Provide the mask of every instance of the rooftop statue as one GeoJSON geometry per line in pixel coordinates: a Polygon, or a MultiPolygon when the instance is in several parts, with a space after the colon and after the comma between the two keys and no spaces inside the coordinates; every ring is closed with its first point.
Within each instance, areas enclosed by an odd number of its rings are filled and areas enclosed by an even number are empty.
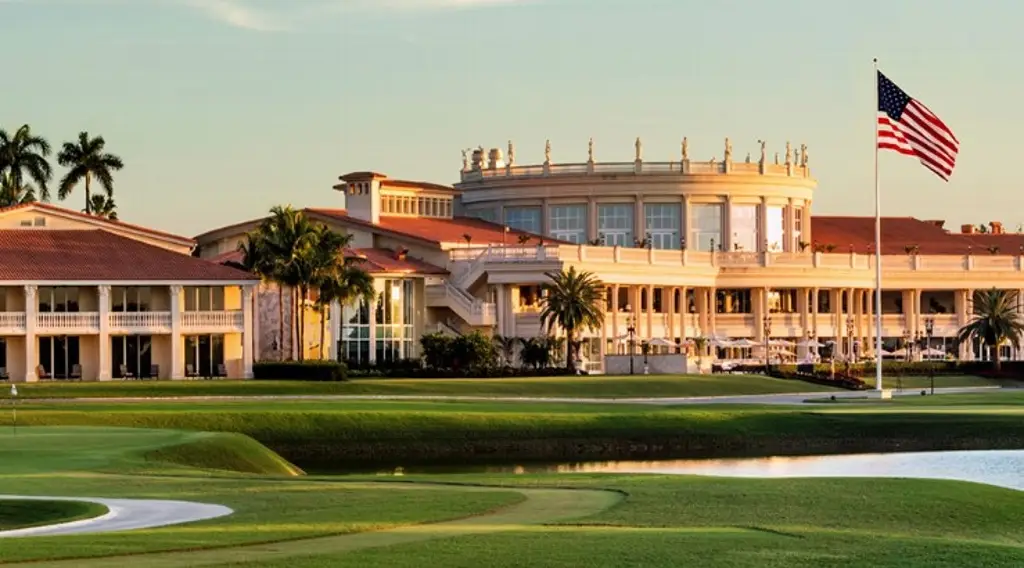
{"type": "Polygon", "coordinates": [[[809,160],[807,146],[806,144],[801,144],[801,154],[802,160],[801,165],[808,166],[809,160]]]}
{"type": "Polygon", "coordinates": [[[689,161],[688,146],[688,138],[684,137],[681,144],[681,155],[682,161],[689,161]]]}
{"type": "Polygon", "coordinates": [[[594,161],[594,140],[591,136],[588,143],[588,162],[593,163],[594,161]]]}
{"type": "Polygon", "coordinates": [[[787,166],[793,163],[793,155],[791,142],[787,141],[785,151],[785,162],[787,166]]]}
{"type": "Polygon", "coordinates": [[[513,142],[510,139],[508,142],[508,165],[514,165],[515,161],[515,150],[513,142]]]}
{"type": "Polygon", "coordinates": [[[727,136],[725,139],[724,158],[724,162],[732,162],[732,156],[733,150],[732,145],[730,140],[727,136]]]}
{"type": "Polygon", "coordinates": [[[642,143],[639,137],[637,137],[635,143],[635,161],[642,161],[642,143]]]}
{"type": "Polygon", "coordinates": [[[760,160],[761,164],[766,163],[767,155],[767,142],[763,140],[760,140],[760,160]]]}
{"type": "Polygon", "coordinates": [[[462,168],[465,172],[468,168],[468,150],[464,149],[463,149],[461,153],[462,153],[462,168]]]}
{"type": "Polygon", "coordinates": [[[551,163],[551,144],[549,138],[546,142],[544,151],[545,161],[546,165],[551,163]]]}

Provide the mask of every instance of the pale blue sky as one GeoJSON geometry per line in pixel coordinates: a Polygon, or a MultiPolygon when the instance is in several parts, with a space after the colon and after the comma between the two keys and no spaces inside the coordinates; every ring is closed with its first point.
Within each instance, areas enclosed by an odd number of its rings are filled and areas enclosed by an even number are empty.
{"type": "MultiPolygon", "coordinates": [[[[545,138],[552,139],[554,161],[585,161],[588,137],[594,136],[598,161],[628,161],[636,135],[643,139],[645,160],[677,159],[681,137],[689,136],[692,159],[721,158],[724,136],[732,137],[737,160],[757,151],[757,138],[780,152],[786,140],[809,145],[813,172],[820,182],[815,201],[815,213],[873,214],[873,55],[895,82],[942,117],[962,141],[960,159],[952,181],[947,185],[908,157],[882,155],[883,213],[947,219],[947,225],[1000,219],[1011,229],[1024,221],[1024,194],[1017,189],[1024,86],[1019,56],[1024,50],[1024,36],[1018,32],[1024,6],[1019,0],[860,0],[856,2],[811,0],[535,0],[0,0],[0,53],[4,54],[0,83],[0,125],[11,130],[26,122],[57,144],[84,129],[107,137],[109,149],[123,156],[127,167],[116,179],[116,196],[123,219],[190,235],[261,214],[273,204],[339,206],[342,198],[329,188],[343,172],[372,169],[397,177],[452,184],[457,179],[461,147],[516,144],[518,162],[541,161],[545,138]]],[[[67,205],[82,208],[78,194],[67,205]]]]}

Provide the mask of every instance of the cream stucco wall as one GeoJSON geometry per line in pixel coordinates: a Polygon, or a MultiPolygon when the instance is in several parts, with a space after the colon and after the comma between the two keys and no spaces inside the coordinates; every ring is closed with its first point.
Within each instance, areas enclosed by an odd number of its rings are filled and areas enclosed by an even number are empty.
{"type": "Polygon", "coordinates": [[[99,337],[95,335],[89,336],[80,336],[79,341],[79,362],[82,368],[82,380],[94,381],[98,379],[99,373],[99,337]]]}
{"type": "Polygon", "coordinates": [[[151,357],[152,363],[159,366],[159,379],[170,379],[172,364],[171,335],[153,335],[151,342],[151,357]]]}

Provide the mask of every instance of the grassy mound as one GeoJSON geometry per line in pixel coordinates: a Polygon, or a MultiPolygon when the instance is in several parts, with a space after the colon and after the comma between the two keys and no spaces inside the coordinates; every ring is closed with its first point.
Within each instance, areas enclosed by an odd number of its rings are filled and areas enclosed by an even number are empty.
{"type": "Polygon", "coordinates": [[[73,501],[57,501],[6,499],[0,499],[0,531],[4,531],[62,523],[91,518],[105,514],[108,510],[105,506],[93,503],[73,501]]]}
{"type": "Polygon", "coordinates": [[[287,476],[302,475],[302,471],[266,447],[245,435],[226,433],[204,433],[203,435],[189,440],[182,444],[167,446],[147,452],[145,456],[147,461],[178,465],[190,468],[267,475],[282,475],[287,476]]]}

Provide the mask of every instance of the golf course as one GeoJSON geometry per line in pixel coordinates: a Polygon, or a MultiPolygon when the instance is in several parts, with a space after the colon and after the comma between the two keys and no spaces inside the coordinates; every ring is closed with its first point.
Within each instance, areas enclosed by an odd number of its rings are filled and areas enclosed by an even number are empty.
{"type": "MultiPolygon", "coordinates": [[[[0,474],[7,499],[0,500],[0,531],[102,518],[107,508],[92,502],[52,500],[58,498],[158,500],[222,506],[232,511],[224,516],[139,530],[0,539],[0,566],[84,566],[475,567],[668,566],[755,567],[776,566],[905,567],[1020,566],[1024,561],[1024,492],[965,481],[899,478],[735,478],[628,473],[497,473],[481,465],[537,460],[548,463],[734,455],[827,454],[872,451],[1021,448],[1024,443],[1024,393],[1006,389],[892,399],[836,398],[826,389],[727,386],[725,395],[803,393],[812,404],[730,404],[618,401],[596,402],[331,398],[245,398],[240,389],[269,387],[210,382],[176,394],[151,394],[164,384],[26,385],[16,408],[5,398],[0,409],[0,474]],[[234,392],[202,392],[207,384],[234,392]],[[456,473],[432,473],[434,464],[456,473]],[[406,465],[405,476],[390,473],[406,465]]],[[[654,379],[675,389],[712,397],[698,385],[679,379],[654,379]]],[[[528,379],[548,396],[567,396],[555,380],[528,379]]],[[[638,379],[619,379],[604,392],[640,391],[638,379]]],[[[450,395],[453,387],[444,380],[433,388],[450,395]]]]}

